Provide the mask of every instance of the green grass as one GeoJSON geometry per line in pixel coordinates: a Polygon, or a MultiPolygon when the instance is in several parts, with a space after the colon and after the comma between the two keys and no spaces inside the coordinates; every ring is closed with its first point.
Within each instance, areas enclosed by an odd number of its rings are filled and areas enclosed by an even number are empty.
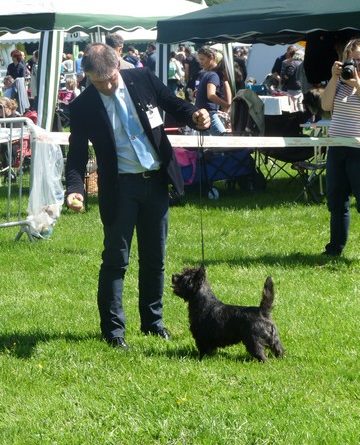
{"type": "MultiPolygon", "coordinates": [[[[165,323],[174,336],[171,342],[140,335],[137,305],[137,258],[135,241],[127,277],[124,299],[127,316],[127,341],[132,349],[126,353],[109,348],[100,338],[96,300],[97,275],[102,247],[102,230],[95,198],[91,199],[88,213],[78,215],[64,209],[51,240],[30,243],[24,235],[19,242],[12,241],[18,229],[0,229],[1,292],[0,305],[0,445],[57,444],[166,445],[319,444],[360,444],[359,379],[359,310],[360,220],[353,206],[350,238],[344,256],[338,259],[329,259],[319,255],[328,240],[328,213],[325,204],[310,205],[293,199],[298,194],[300,185],[282,178],[269,183],[267,190],[261,193],[220,190],[220,199],[216,201],[204,199],[200,202],[197,194],[189,194],[183,206],[171,208],[164,303],[165,323]],[[265,277],[272,274],[276,287],[276,305],[273,313],[286,351],[284,359],[271,358],[264,364],[250,360],[242,344],[224,349],[200,362],[188,326],[186,305],[171,293],[170,274],[201,261],[200,215],[203,220],[206,265],[209,279],[215,292],[225,303],[258,305],[265,277]]],[[[1,195],[1,212],[6,198],[1,195]]]]}

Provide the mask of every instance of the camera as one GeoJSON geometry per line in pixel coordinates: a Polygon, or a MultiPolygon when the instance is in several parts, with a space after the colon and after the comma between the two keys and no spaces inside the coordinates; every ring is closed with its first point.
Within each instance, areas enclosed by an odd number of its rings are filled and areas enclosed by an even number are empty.
{"type": "Polygon", "coordinates": [[[341,76],[343,80],[348,80],[354,77],[354,72],[358,65],[356,61],[352,59],[350,59],[344,61],[342,67],[341,76]]]}

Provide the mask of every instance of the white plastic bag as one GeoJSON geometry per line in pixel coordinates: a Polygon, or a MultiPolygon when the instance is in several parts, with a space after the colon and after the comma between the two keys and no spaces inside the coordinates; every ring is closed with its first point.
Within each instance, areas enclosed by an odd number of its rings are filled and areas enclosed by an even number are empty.
{"type": "Polygon", "coordinates": [[[33,146],[31,158],[31,186],[28,207],[28,215],[27,220],[31,227],[31,232],[33,236],[41,238],[50,238],[55,224],[60,215],[62,206],[64,201],[64,189],[62,183],[62,177],[64,165],[63,157],[61,149],[59,145],[52,143],[50,137],[40,128],[33,125],[31,129],[33,133],[33,146]]]}

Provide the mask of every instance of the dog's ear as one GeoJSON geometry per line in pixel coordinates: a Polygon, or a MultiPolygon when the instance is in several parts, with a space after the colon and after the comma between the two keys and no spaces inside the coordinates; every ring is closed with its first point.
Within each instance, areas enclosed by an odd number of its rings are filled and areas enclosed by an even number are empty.
{"type": "Polygon", "coordinates": [[[203,264],[202,263],[198,270],[198,275],[199,279],[205,280],[206,276],[206,274],[205,265],[203,264]]]}
{"type": "Polygon", "coordinates": [[[194,286],[196,286],[197,290],[201,288],[202,284],[205,282],[206,278],[206,273],[205,266],[202,264],[197,270],[194,276],[194,286]]]}

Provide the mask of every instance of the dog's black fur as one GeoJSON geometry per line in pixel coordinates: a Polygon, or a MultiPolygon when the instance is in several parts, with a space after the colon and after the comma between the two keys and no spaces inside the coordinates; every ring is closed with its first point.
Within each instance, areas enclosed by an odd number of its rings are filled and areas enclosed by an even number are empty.
{"type": "Polygon", "coordinates": [[[174,293],[188,303],[190,330],[195,340],[201,359],[206,355],[216,351],[217,347],[223,347],[243,342],[248,352],[259,361],[266,361],[264,348],[268,346],[276,357],[281,357],[284,352],[276,327],[270,316],[274,297],[274,288],[272,278],[268,277],[265,282],[259,307],[248,307],[224,304],[215,297],[206,279],[205,267],[183,269],[183,273],[172,275],[172,283],[174,293]]]}

